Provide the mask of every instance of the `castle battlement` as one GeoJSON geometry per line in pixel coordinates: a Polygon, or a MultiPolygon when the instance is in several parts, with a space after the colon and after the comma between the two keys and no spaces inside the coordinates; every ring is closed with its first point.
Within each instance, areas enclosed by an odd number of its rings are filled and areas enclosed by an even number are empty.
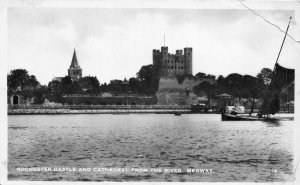
{"type": "Polygon", "coordinates": [[[168,48],[167,46],[163,46],[162,45],[161,50],[153,49],[153,64],[157,71],[160,76],[171,76],[184,75],[188,75],[192,74],[192,49],[191,47],[187,47],[182,50],[183,49],[180,49],[176,50],[175,54],[170,53],[168,52],[168,48]]]}

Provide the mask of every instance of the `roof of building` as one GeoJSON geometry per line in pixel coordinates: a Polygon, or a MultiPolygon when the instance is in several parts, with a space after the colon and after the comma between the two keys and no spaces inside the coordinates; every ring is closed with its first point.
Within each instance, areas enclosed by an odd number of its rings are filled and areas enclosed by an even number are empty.
{"type": "Polygon", "coordinates": [[[217,97],[221,97],[226,98],[226,97],[230,98],[232,96],[226,93],[224,93],[222,94],[217,95],[217,97]]]}
{"type": "Polygon", "coordinates": [[[57,81],[61,82],[62,78],[65,78],[63,77],[55,77],[51,80],[53,81],[57,81]]]}
{"type": "Polygon", "coordinates": [[[75,49],[74,47],[74,51],[72,61],[70,67],[76,68],[80,68],[77,58],[75,49]]]}
{"type": "Polygon", "coordinates": [[[203,96],[201,97],[197,97],[197,101],[208,101],[208,100],[207,96],[203,96]]]}
{"type": "Polygon", "coordinates": [[[128,85],[130,83],[128,81],[124,81],[120,83],[123,85],[128,85]]]}

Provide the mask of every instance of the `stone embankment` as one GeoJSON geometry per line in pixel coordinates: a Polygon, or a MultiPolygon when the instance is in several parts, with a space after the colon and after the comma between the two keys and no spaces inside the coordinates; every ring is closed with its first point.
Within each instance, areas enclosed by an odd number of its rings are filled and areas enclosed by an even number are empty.
{"type": "Polygon", "coordinates": [[[169,114],[175,114],[177,113],[184,114],[192,112],[188,109],[180,109],[176,110],[172,109],[114,109],[116,110],[110,109],[61,109],[8,109],[8,115],[25,115],[46,114],[119,114],[140,113],[148,113],[169,114]]]}

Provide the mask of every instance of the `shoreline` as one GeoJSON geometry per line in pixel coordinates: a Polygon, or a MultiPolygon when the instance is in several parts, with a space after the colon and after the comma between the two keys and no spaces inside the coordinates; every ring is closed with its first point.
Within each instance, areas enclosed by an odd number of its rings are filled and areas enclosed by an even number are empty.
{"type": "MultiPolygon", "coordinates": [[[[217,111],[209,112],[194,112],[190,109],[183,109],[185,108],[179,109],[72,109],[64,108],[66,109],[60,108],[62,109],[54,108],[56,109],[50,108],[45,108],[41,109],[37,108],[19,108],[15,109],[8,109],[7,111],[7,115],[57,115],[78,114],[111,114],[116,115],[123,114],[173,114],[177,115],[186,114],[221,114],[221,113],[217,111]]],[[[292,113],[280,113],[271,116],[272,118],[276,118],[280,120],[293,119],[295,115],[292,113]]]]}
{"type": "Polygon", "coordinates": [[[7,115],[48,115],[69,114],[138,114],[142,113],[167,114],[189,114],[194,113],[189,109],[176,109],[178,110],[170,109],[8,109],[7,115]]]}

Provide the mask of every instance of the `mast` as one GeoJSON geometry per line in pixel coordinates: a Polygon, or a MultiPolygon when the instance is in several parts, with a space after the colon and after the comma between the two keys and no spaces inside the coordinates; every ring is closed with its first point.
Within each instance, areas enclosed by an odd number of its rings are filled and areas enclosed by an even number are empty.
{"type": "Polygon", "coordinates": [[[284,38],[279,51],[275,64],[272,72],[273,74],[270,85],[271,85],[273,81],[274,71],[275,73],[276,64],[278,63],[279,57],[281,53],[283,47],[287,34],[290,24],[292,17],[292,15],[289,20],[289,21],[285,34],[284,38]]]}
{"type": "Polygon", "coordinates": [[[280,49],[279,53],[277,57],[275,65],[276,63],[277,65],[279,58],[280,54],[284,44],[287,34],[290,24],[292,18],[291,16],[287,27],[283,41],[281,46],[280,49]]]}

